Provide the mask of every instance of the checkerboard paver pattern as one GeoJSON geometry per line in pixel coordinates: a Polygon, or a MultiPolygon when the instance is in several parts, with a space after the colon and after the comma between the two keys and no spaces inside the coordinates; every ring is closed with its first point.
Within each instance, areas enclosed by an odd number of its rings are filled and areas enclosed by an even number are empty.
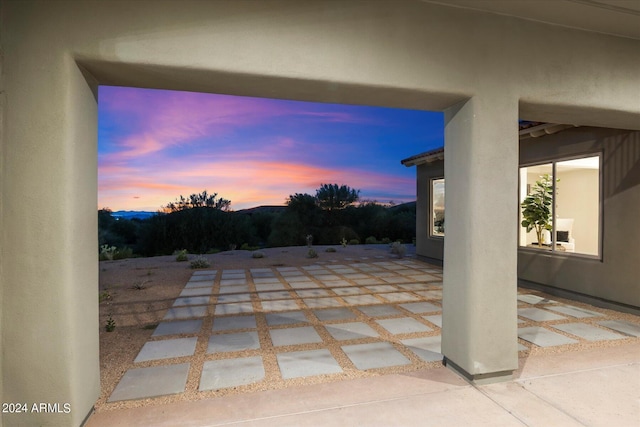
{"type": "MultiPolygon", "coordinates": [[[[186,392],[188,374],[199,376],[192,391],[200,392],[238,388],[248,384],[320,376],[334,376],[337,381],[349,370],[381,372],[388,368],[411,370],[440,366],[440,332],[442,325],[442,269],[413,259],[367,258],[323,262],[301,267],[287,267],[207,270],[195,272],[111,395],[109,401],[136,399],[186,392]],[[278,368],[270,375],[265,368],[267,362],[278,368]]],[[[534,348],[637,337],[640,333],[640,325],[608,319],[606,310],[580,307],[557,301],[536,293],[521,290],[518,296],[518,350],[524,353],[534,348]]]]}

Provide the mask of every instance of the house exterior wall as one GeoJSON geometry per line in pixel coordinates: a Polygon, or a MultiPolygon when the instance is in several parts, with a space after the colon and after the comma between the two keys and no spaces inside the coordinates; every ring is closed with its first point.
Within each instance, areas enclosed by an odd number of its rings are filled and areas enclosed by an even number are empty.
{"type": "MultiPolygon", "coordinates": [[[[520,145],[520,164],[524,165],[589,154],[602,154],[602,195],[603,199],[601,216],[602,260],[578,255],[558,253],[554,255],[544,252],[520,248],[518,258],[518,278],[527,281],[640,308],[640,227],[637,222],[637,214],[640,210],[640,132],[588,127],[581,127],[542,137],[523,140],[520,145]]],[[[430,193],[429,179],[442,176],[443,161],[417,166],[418,187],[418,200],[429,200],[430,193]]],[[[442,243],[422,231],[417,237],[416,254],[442,261],[444,253],[442,243]]],[[[428,203],[417,203],[417,224],[429,223],[430,207],[428,203]]],[[[576,190],[566,197],[582,199],[580,192],[576,190]]],[[[576,235],[576,242],[580,244],[580,237],[576,235]]],[[[577,171],[573,174],[584,174],[589,173],[577,171]]],[[[566,217],[565,213],[559,212],[560,216],[566,217]]]]}
{"type": "Polygon", "coordinates": [[[603,207],[602,218],[602,260],[570,255],[552,255],[520,249],[518,261],[518,278],[525,280],[640,308],[640,227],[637,221],[637,214],[640,210],[640,132],[628,132],[608,129],[588,128],[575,128],[549,136],[523,141],[520,152],[520,163],[524,164],[583,154],[602,153],[602,179],[603,207]]]}
{"type": "MultiPolygon", "coordinates": [[[[3,128],[1,141],[0,188],[1,383],[0,402],[70,402],[71,414],[2,414],[0,425],[80,425],[99,393],[96,198],[96,84],[118,85],[342,103],[449,111],[448,135],[463,135],[454,152],[447,153],[454,175],[467,173],[483,180],[517,173],[517,137],[512,123],[519,105],[521,118],[620,128],[638,128],[640,114],[638,74],[640,41],[599,34],[419,1],[389,2],[304,2],[293,0],[262,2],[180,0],[94,1],[0,0],[0,33],[3,128]],[[505,148],[509,151],[508,161],[501,161],[505,148]],[[485,175],[481,169],[494,167],[485,175]]],[[[466,251],[465,239],[490,238],[502,249],[514,248],[506,257],[450,257],[443,282],[456,296],[474,289],[473,298],[446,311],[451,318],[464,313],[463,331],[445,327],[443,335],[475,336],[457,357],[478,372],[511,368],[516,358],[512,330],[505,336],[492,323],[515,322],[515,310],[509,298],[494,299],[490,310],[495,316],[481,329],[469,329],[480,323],[488,296],[515,288],[515,232],[499,235],[484,232],[480,223],[463,213],[447,216],[447,226],[464,230],[462,239],[448,249],[466,251]],[[505,365],[485,347],[499,348],[505,342],[509,349],[505,365]],[[480,266],[481,282],[472,273],[480,266]]],[[[481,202],[508,207],[507,222],[516,228],[515,206],[506,206],[513,184],[478,182],[468,188],[462,178],[456,185],[462,192],[453,203],[464,207],[475,200],[471,190],[491,184],[496,190],[481,202]]],[[[625,201],[612,196],[612,208],[625,201]]]]}

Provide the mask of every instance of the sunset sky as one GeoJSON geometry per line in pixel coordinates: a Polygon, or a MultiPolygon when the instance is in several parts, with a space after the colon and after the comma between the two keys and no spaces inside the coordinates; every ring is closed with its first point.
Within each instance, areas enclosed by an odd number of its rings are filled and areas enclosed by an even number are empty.
{"type": "Polygon", "coordinates": [[[415,169],[402,166],[399,160],[443,145],[443,114],[421,111],[317,103],[170,91],[101,86],[99,93],[98,165],[99,191],[98,209],[155,211],[178,197],[207,190],[231,201],[232,210],[264,205],[283,205],[289,195],[297,193],[314,194],[321,183],[345,184],[360,191],[361,199],[400,203],[415,200],[415,169]]]}

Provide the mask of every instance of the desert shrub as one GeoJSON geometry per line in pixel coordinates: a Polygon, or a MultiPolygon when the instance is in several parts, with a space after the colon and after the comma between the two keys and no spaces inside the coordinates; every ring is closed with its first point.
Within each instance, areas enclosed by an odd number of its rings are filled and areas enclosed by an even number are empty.
{"type": "Polygon", "coordinates": [[[187,254],[187,250],[185,249],[177,251],[176,252],[175,250],[174,255],[176,255],[176,261],[179,262],[184,262],[188,260],[187,254]]]}
{"type": "Polygon", "coordinates": [[[361,242],[357,239],[353,239],[349,240],[348,244],[351,245],[359,245],[360,243],[361,242]]]}
{"type": "Polygon", "coordinates": [[[252,254],[252,258],[264,258],[265,256],[264,252],[260,251],[254,251],[252,254]]]}
{"type": "Polygon", "coordinates": [[[309,249],[306,256],[308,258],[317,258],[318,256],[317,252],[313,249],[309,249]]]}
{"type": "Polygon", "coordinates": [[[375,236],[370,236],[365,239],[365,244],[377,244],[378,242],[375,236]]]}
{"type": "Polygon", "coordinates": [[[382,245],[383,244],[389,244],[391,243],[391,239],[390,239],[387,237],[386,237],[381,240],[382,245]]]}
{"type": "Polygon", "coordinates": [[[343,248],[347,246],[348,242],[346,239],[347,238],[342,238],[340,242],[343,248]]]}
{"type": "Polygon", "coordinates": [[[115,320],[113,319],[111,314],[110,314],[106,322],[105,328],[106,332],[111,332],[115,329],[116,325],[115,320]]]}
{"type": "Polygon", "coordinates": [[[325,251],[330,253],[334,253],[338,251],[335,248],[331,247],[327,248],[325,251]]]}
{"type": "Polygon", "coordinates": [[[217,248],[211,248],[213,249],[209,249],[206,253],[207,254],[216,254],[220,252],[221,252],[221,250],[217,248]]]}
{"type": "Polygon", "coordinates": [[[122,247],[124,248],[119,248],[115,253],[113,259],[116,260],[124,259],[133,257],[133,251],[132,249],[127,247],[122,247]]]}
{"type": "Polygon", "coordinates": [[[406,252],[406,246],[399,241],[397,241],[391,244],[391,253],[394,254],[398,255],[399,258],[403,258],[406,252]]]}
{"type": "Polygon", "coordinates": [[[190,266],[193,269],[206,268],[210,267],[210,264],[207,259],[201,256],[200,256],[195,259],[191,261],[190,266]]]}
{"type": "Polygon", "coordinates": [[[240,248],[240,250],[253,251],[257,250],[260,248],[257,246],[252,246],[247,243],[243,243],[240,248]]]}

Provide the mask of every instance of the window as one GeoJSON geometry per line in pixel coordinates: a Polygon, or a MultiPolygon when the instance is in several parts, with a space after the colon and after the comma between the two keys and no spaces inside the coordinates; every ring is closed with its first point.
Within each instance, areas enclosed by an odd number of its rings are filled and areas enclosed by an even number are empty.
{"type": "Polygon", "coordinates": [[[555,161],[548,163],[520,168],[520,246],[530,248],[555,252],[572,253],[594,256],[600,256],[601,229],[600,224],[601,199],[600,194],[600,176],[601,160],[599,155],[594,156],[555,161]]]}
{"type": "Polygon", "coordinates": [[[431,180],[431,208],[432,216],[431,214],[430,234],[433,236],[437,236],[441,237],[444,236],[445,218],[444,214],[445,210],[445,189],[444,178],[431,180]]]}

